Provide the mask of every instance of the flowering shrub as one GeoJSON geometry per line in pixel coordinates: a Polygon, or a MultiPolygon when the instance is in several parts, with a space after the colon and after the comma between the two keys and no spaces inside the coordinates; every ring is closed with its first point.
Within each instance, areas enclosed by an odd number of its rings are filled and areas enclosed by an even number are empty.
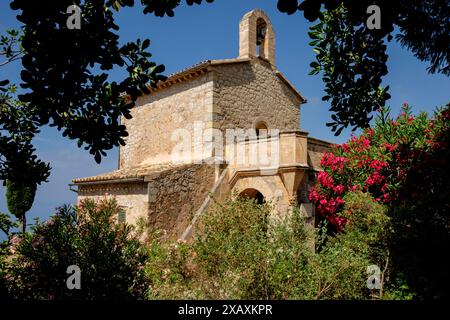
{"type": "Polygon", "coordinates": [[[316,204],[318,213],[322,215],[339,230],[343,228],[348,220],[341,214],[344,207],[344,195],[350,191],[361,191],[370,193],[375,200],[380,203],[390,205],[398,204],[406,199],[419,197],[420,192],[426,192],[420,188],[428,184],[418,184],[426,179],[429,166],[448,167],[449,157],[443,155],[448,148],[448,143],[445,139],[445,134],[450,128],[450,112],[449,107],[436,112],[434,118],[429,119],[426,113],[422,113],[415,117],[411,114],[410,106],[404,104],[400,115],[395,119],[389,118],[389,110],[381,109],[373,128],[365,129],[359,137],[353,136],[349,142],[337,146],[330,152],[325,154],[321,161],[322,171],[317,176],[317,185],[310,190],[310,200],[316,204]]]}

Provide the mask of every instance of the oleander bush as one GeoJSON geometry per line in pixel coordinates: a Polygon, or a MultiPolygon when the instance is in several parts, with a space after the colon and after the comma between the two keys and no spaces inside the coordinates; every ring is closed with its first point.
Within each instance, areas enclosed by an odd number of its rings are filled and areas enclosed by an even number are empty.
{"type": "Polygon", "coordinates": [[[310,199],[316,204],[318,213],[330,222],[332,232],[339,232],[343,230],[352,213],[345,210],[345,200],[348,193],[356,191],[368,192],[378,202],[387,206],[393,232],[390,240],[391,262],[396,271],[417,294],[417,298],[423,299],[446,298],[450,297],[450,264],[446,259],[442,259],[442,254],[450,249],[450,152],[450,105],[437,110],[431,118],[425,112],[413,117],[410,107],[405,104],[401,113],[397,118],[391,118],[387,109],[381,110],[373,128],[367,129],[358,137],[353,137],[349,142],[338,146],[324,156],[321,162],[324,171],[318,174],[316,186],[310,191],[310,199]]]}
{"type": "Polygon", "coordinates": [[[129,299],[142,297],[143,293],[141,271],[147,256],[139,240],[139,236],[131,226],[117,222],[118,214],[121,210],[114,199],[104,199],[96,203],[91,200],[84,201],[77,207],[66,206],[59,208],[53,217],[44,223],[36,222],[31,231],[26,233],[22,236],[15,235],[10,241],[7,253],[2,255],[2,279],[6,284],[8,298],[21,299],[129,299]],[[81,271],[81,290],[69,290],[66,284],[68,277],[67,268],[72,265],[77,265],[81,271]]]}

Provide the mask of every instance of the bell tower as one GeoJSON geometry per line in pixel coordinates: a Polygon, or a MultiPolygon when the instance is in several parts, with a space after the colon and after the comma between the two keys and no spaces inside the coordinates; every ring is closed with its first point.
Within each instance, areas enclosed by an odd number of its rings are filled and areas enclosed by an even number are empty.
{"type": "Polygon", "coordinates": [[[272,25],[267,15],[261,9],[256,9],[246,14],[242,19],[240,23],[240,41],[239,58],[250,58],[261,57],[269,61],[275,67],[275,37],[272,25]]]}

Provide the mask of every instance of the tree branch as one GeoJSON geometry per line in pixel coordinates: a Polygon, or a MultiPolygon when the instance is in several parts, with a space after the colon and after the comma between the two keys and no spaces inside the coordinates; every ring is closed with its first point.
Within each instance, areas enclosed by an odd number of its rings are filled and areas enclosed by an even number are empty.
{"type": "Polygon", "coordinates": [[[18,53],[12,56],[6,60],[0,63],[0,67],[2,67],[21,58],[21,57],[23,54],[22,50],[21,52],[18,53]]]}

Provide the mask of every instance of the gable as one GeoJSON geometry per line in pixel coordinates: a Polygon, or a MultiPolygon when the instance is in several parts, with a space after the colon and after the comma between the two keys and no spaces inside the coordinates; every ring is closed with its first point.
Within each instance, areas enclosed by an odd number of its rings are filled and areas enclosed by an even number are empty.
{"type": "Polygon", "coordinates": [[[261,58],[254,58],[244,62],[238,63],[218,64],[213,67],[214,91],[214,112],[219,124],[218,127],[222,129],[235,128],[254,128],[257,121],[265,121],[269,129],[290,130],[297,130],[300,125],[300,105],[306,101],[288,80],[269,63],[261,58]]]}

